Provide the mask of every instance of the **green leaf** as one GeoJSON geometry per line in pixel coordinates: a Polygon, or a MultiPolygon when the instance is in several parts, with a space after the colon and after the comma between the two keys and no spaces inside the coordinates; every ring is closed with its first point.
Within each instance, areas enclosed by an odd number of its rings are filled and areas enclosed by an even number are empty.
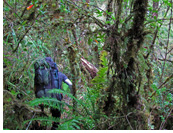
{"type": "Polygon", "coordinates": [[[172,94],[170,93],[168,93],[167,98],[170,102],[171,101],[173,100],[172,94]]]}
{"type": "Polygon", "coordinates": [[[156,93],[159,95],[161,95],[161,91],[159,90],[160,89],[156,90],[156,93]]]}
{"type": "Polygon", "coordinates": [[[171,7],[172,7],[172,3],[170,1],[167,5],[171,7]]]}
{"type": "Polygon", "coordinates": [[[9,10],[10,12],[10,8],[7,6],[5,8],[4,6],[4,11],[8,12],[9,10]]]}
{"type": "Polygon", "coordinates": [[[25,25],[27,21],[25,21],[21,24],[24,25],[25,25]]]}
{"type": "Polygon", "coordinates": [[[64,83],[62,83],[63,90],[67,92],[68,92],[68,85],[64,83]]]}
{"type": "Polygon", "coordinates": [[[129,66],[127,64],[123,64],[124,68],[127,68],[129,66]]]}
{"type": "Polygon", "coordinates": [[[151,87],[156,91],[158,89],[156,85],[154,84],[152,84],[151,87]]]}
{"type": "Polygon", "coordinates": [[[26,93],[29,94],[32,92],[29,90],[27,90],[26,93]]]}
{"type": "Polygon", "coordinates": [[[88,41],[88,43],[90,46],[93,41],[93,39],[89,38],[88,41]]]}
{"type": "Polygon", "coordinates": [[[23,51],[27,51],[26,47],[25,49],[24,47],[23,51]]]}
{"type": "Polygon", "coordinates": [[[10,98],[6,101],[11,102],[12,99],[10,98]]]}
{"type": "Polygon", "coordinates": [[[169,105],[169,103],[170,102],[166,101],[165,100],[164,105],[169,105]]]}
{"type": "Polygon", "coordinates": [[[165,87],[161,89],[161,92],[165,92],[166,91],[166,87],[165,87]]]}
{"type": "Polygon", "coordinates": [[[14,16],[17,17],[16,13],[13,13],[14,16]]]}
{"type": "Polygon", "coordinates": [[[116,19],[113,15],[112,18],[114,21],[116,19]]]}
{"type": "Polygon", "coordinates": [[[107,14],[110,15],[113,13],[111,12],[106,11],[107,14]]]}
{"type": "Polygon", "coordinates": [[[150,126],[153,131],[154,129],[154,125],[152,125],[150,126]]]}
{"type": "Polygon", "coordinates": [[[16,95],[16,92],[13,90],[11,90],[11,93],[14,95],[16,95]]]}
{"type": "Polygon", "coordinates": [[[11,129],[3,128],[3,130],[9,130],[11,129]]]}
{"type": "Polygon", "coordinates": [[[110,24],[111,22],[110,21],[106,21],[106,24],[110,24]]]}

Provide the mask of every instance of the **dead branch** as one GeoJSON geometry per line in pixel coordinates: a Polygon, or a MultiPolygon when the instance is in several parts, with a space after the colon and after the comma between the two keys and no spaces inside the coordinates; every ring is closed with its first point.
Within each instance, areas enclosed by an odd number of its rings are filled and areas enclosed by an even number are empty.
{"type": "Polygon", "coordinates": [[[167,57],[168,53],[167,55],[168,51],[168,48],[170,35],[171,27],[171,23],[172,11],[172,7],[171,9],[171,14],[169,26],[168,34],[168,38],[166,46],[166,54],[165,55],[163,67],[161,76],[160,81],[162,81],[162,78],[164,74],[165,66],[166,61],[167,57]]]}
{"type": "Polygon", "coordinates": [[[96,75],[98,71],[98,69],[92,64],[83,57],[81,59],[82,64],[90,74],[90,75],[93,79],[96,75]]]}

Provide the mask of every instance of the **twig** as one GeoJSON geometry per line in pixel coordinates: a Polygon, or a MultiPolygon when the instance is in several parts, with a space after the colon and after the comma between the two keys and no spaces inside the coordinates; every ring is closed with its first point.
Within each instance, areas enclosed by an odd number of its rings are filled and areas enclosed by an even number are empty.
{"type": "Polygon", "coordinates": [[[173,61],[171,60],[165,59],[167,60],[159,58],[158,59],[158,60],[163,61],[165,61],[173,63],[173,61]]]}
{"type": "Polygon", "coordinates": [[[162,130],[169,116],[172,111],[172,109],[171,109],[166,118],[164,122],[162,122],[160,127],[159,130],[162,130]]]}
{"type": "Polygon", "coordinates": [[[86,12],[87,14],[82,13],[82,15],[84,15],[88,17],[91,17],[96,24],[97,24],[102,30],[104,26],[105,28],[105,25],[98,19],[93,16],[89,15],[86,9],[85,11],[84,8],[79,6],[73,2],[71,1],[66,0],[68,1],[65,2],[70,3],[79,8],[86,12]]]}
{"type": "MultiPolygon", "coordinates": [[[[30,30],[35,22],[35,20],[33,20],[33,22],[26,32],[25,33],[21,38],[18,43],[16,47],[13,51],[14,54],[17,50],[21,41],[23,40],[26,35],[30,30]]],[[[40,15],[38,14],[36,18],[40,15]]]]}
{"type": "MultiPolygon", "coordinates": [[[[167,78],[158,88],[159,89],[171,79],[173,78],[173,74],[167,78]]],[[[157,90],[155,90],[150,97],[151,98],[155,95],[156,91],[157,90]]]]}
{"type": "Polygon", "coordinates": [[[79,45],[78,44],[78,40],[76,32],[74,28],[75,28],[74,24],[72,30],[73,37],[74,37],[77,48],[79,45]]]}
{"type": "Polygon", "coordinates": [[[127,117],[128,116],[134,112],[131,112],[126,115],[122,112],[124,115],[124,116],[126,119],[132,130],[134,130],[129,121],[127,117]]]}
{"type": "Polygon", "coordinates": [[[22,22],[23,20],[16,12],[6,1],[7,0],[3,0],[6,5],[12,9],[12,10],[17,16],[22,22]]]}
{"type": "Polygon", "coordinates": [[[133,112],[130,112],[130,113],[126,115],[126,119],[132,130],[134,130],[129,121],[127,117],[127,116],[131,114],[133,112]]]}
{"type": "MultiPolygon", "coordinates": [[[[18,87],[9,81],[7,81],[7,83],[15,88],[20,92],[21,92],[32,99],[34,98],[32,97],[22,90],[18,89],[18,87]]],[[[4,89],[3,91],[5,91],[4,89]]]]}
{"type": "MultiPolygon", "coordinates": [[[[107,9],[108,12],[112,12],[113,9],[112,8],[113,0],[108,0],[107,9]]],[[[107,13],[106,20],[107,21],[109,21],[109,17],[107,13]]]]}
{"type": "MultiPolygon", "coordinates": [[[[32,122],[32,120],[31,120],[28,125],[26,129],[27,131],[29,127],[32,122]]],[[[35,117],[36,113],[37,112],[35,112],[32,118],[33,119],[35,117]]]]}
{"type": "Polygon", "coordinates": [[[160,81],[162,81],[162,79],[164,72],[165,68],[165,64],[167,56],[168,49],[169,41],[170,33],[171,27],[171,23],[172,11],[172,7],[171,10],[171,14],[169,26],[168,38],[167,42],[166,49],[165,57],[163,67],[161,76],[160,81]]]}
{"type": "Polygon", "coordinates": [[[28,5],[31,1],[32,0],[29,0],[26,5],[21,15],[21,19],[22,18],[26,10],[28,5]]]}
{"type": "Polygon", "coordinates": [[[167,54],[168,54],[173,50],[173,46],[168,52],[167,54]]]}
{"type": "MultiPolygon", "coordinates": [[[[151,49],[145,57],[145,59],[147,59],[152,51],[153,50],[155,41],[158,33],[159,27],[160,27],[164,24],[162,22],[160,25],[156,27],[156,31],[154,33],[154,37],[152,43],[149,48],[150,49],[151,49]]],[[[163,18],[166,16],[170,8],[171,7],[168,7],[166,12],[163,18]]],[[[146,24],[145,23],[145,25],[146,25],[146,24]]]]}

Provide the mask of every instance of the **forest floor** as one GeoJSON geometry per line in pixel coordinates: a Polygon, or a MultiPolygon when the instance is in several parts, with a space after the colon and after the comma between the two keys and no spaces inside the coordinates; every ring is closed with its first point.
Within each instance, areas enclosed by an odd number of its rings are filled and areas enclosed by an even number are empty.
{"type": "MultiPolygon", "coordinates": [[[[61,120],[64,119],[68,118],[68,114],[65,112],[68,112],[70,110],[68,106],[64,106],[63,109],[66,111],[63,111],[62,115],[61,113],[61,120]]],[[[62,100],[64,102],[70,105],[72,105],[72,99],[71,99],[66,95],[65,95],[62,100]]]]}

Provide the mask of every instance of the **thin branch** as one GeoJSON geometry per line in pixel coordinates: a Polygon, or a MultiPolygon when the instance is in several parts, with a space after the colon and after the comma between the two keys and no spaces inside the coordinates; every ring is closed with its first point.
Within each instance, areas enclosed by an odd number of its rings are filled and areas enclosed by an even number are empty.
{"type": "Polygon", "coordinates": [[[32,0],[29,0],[26,5],[23,11],[22,12],[21,16],[20,17],[22,18],[26,10],[28,5],[31,1],[32,0]]]}
{"type": "MultiPolygon", "coordinates": [[[[4,0],[4,2],[7,6],[11,8],[11,9],[17,16],[22,22],[23,20],[16,12],[13,8],[13,7],[10,6],[6,1],[7,0],[4,0]]],[[[20,23],[20,22],[19,21],[19,23],[20,23]]]]}
{"type": "MultiPolygon", "coordinates": [[[[108,12],[112,12],[112,8],[113,0],[108,0],[107,9],[108,12]]],[[[106,21],[110,21],[108,20],[110,19],[107,13],[106,20],[106,21]]]]}
{"type": "Polygon", "coordinates": [[[173,46],[168,52],[167,54],[168,54],[173,50],[173,46]]]}
{"type": "Polygon", "coordinates": [[[74,26],[73,25],[72,32],[73,36],[75,40],[75,41],[77,48],[79,45],[78,44],[78,40],[76,32],[74,28],[76,27],[74,26]]]}
{"type": "Polygon", "coordinates": [[[165,61],[173,63],[173,61],[171,60],[165,59],[167,60],[159,58],[158,59],[158,60],[163,61],[165,61]]]}
{"type": "Polygon", "coordinates": [[[129,126],[130,124],[131,129],[134,130],[129,121],[127,117],[127,114],[126,116],[126,121],[127,119],[129,126]]]}
{"type": "Polygon", "coordinates": [[[159,130],[162,130],[166,122],[172,111],[172,109],[171,109],[166,118],[165,121],[162,122],[159,130]]]}
{"type": "MultiPolygon", "coordinates": [[[[159,89],[164,85],[171,79],[173,78],[173,74],[167,78],[158,88],[159,89]]],[[[150,97],[151,98],[155,95],[156,91],[157,90],[155,90],[150,97]]]]}
{"type": "Polygon", "coordinates": [[[128,116],[134,112],[131,112],[126,115],[123,113],[131,129],[134,130],[132,126],[131,125],[131,124],[128,119],[128,116]]]}
{"type": "Polygon", "coordinates": [[[153,19],[146,21],[145,25],[155,22],[163,20],[161,21],[170,21],[170,19],[173,20],[173,18],[162,18],[158,19],[153,19]]]}
{"type": "MultiPolygon", "coordinates": [[[[34,24],[35,22],[35,20],[33,20],[33,23],[31,25],[21,38],[18,43],[16,47],[13,51],[14,54],[18,49],[20,43],[24,38],[26,35],[30,30],[34,24]]],[[[40,15],[38,14],[36,18],[40,15]]]]}
{"type": "Polygon", "coordinates": [[[102,29],[102,28],[106,26],[98,19],[93,16],[89,15],[87,10],[86,10],[82,7],[79,6],[75,3],[71,1],[66,0],[68,1],[66,2],[73,4],[73,6],[75,6],[81,9],[87,13],[87,14],[82,13],[82,15],[84,15],[88,17],[91,17],[98,26],[102,29]]]}
{"type": "Polygon", "coordinates": [[[168,38],[167,42],[166,49],[165,57],[163,67],[161,76],[160,81],[162,81],[162,79],[164,72],[165,68],[165,64],[167,56],[168,50],[169,40],[170,36],[171,24],[172,11],[172,7],[171,9],[171,14],[169,26],[169,28],[168,32],[169,30],[168,34],[168,38]]]}
{"type": "Polygon", "coordinates": [[[158,13],[164,3],[163,1],[160,5],[160,6],[157,11],[158,13]]]}
{"type": "Polygon", "coordinates": [[[112,19],[111,15],[108,14],[107,13],[106,11],[98,7],[99,6],[89,4],[89,5],[97,8],[107,14],[108,15],[106,16],[112,19]]]}
{"type": "MultiPolygon", "coordinates": [[[[129,112],[126,116],[123,112],[123,116],[115,117],[113,117],[113,119],[117,119],[124,118],[128,116],[134,112],[130,112],[130,114],[129,112]]],[[[111,125],[113,126],[108,127],[108,130],[114,127],[116,125],[111,125]]],[[[103,122],[104,123],[108,122],[107,121],[107,120],[103,122]]],[[[131,127],[133,130],[132,126],[131,127]]],[[[109,119],[108,118],[108,120],[109,120],[109,119]]],[[[117,123],[116,122],[116,124],[117,124],[117,123]]],[[[130,123],[130,125],[131,125],[131,124],[130,123]]]]}
{"type": "MultiPolygon", "coordinates": [[[[32,120],[31,120],[28,125],[26,129],[27,131],[29,127],[32,122],[32,120]]],[[[35,117],[36,113],[37,112],[35,112],[32,118],[33,119],[35,117]]]]}
{"type": "MultiPolygon", "coordinates": [[[[156,27],[156,31],[154,33],[154,37],[152,42],[149,48],[150,50],[146,56],[145,55],[145,59],[147,59],[152,51],[154,47],[154,43],[155,43],[158,32],[160,26],[161,27],[163,23],[160,24],[160,25],[156,27]]],[[[163,18],[166,16],[170,8],[171,7],[168,7],[166,12],[163,18]]],[[[145,25],[146,25],[146,24],[145,23],[145,25]]]]}

